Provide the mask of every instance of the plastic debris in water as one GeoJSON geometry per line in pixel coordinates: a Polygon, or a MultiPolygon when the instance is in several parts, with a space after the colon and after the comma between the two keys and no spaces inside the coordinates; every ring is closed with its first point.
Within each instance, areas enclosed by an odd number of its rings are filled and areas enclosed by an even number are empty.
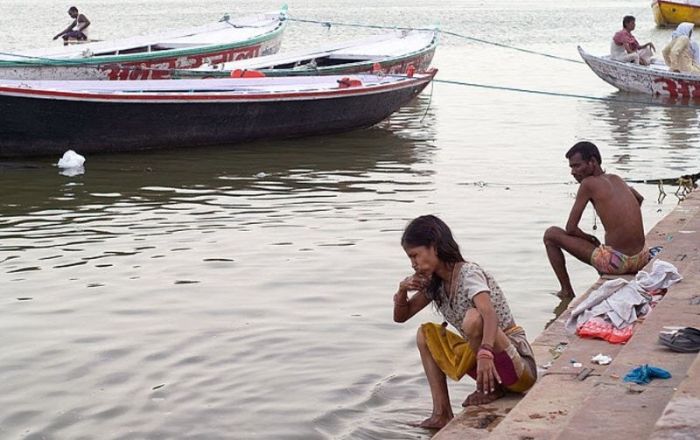
{"type": "Polygon", "coordinates": [[[72,150],[67,150],[61,158],[56,165],[61,169],[60,174],[70,177],[82,174],[85,172],[84,165],[86,158],[72,150]]]}
{"type": "Polygon", "coordinates": [[[610,356],[605,355],[601,353],[599,353],[591,358],[591,362],[601,365],[607,365],[611,363],[612,359],[610,356]]]}

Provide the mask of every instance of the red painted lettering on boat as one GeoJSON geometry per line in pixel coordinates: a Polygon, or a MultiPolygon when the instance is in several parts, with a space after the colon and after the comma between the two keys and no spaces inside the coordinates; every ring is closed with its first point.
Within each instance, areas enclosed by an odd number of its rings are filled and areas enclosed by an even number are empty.
{"type": "Polygon", "coordinates": [[[235,60],[239,60],[256,57],[260,55],[262,46],[259,45],[227,50],[206,54],[198,54],[181,57],[162,60],[133,63],[123,63],[118,66],[99,67],[100,70],[105,73],[109,80],[161,79],[167,79],[171,78],[170,69],[182,69],[195,68],[207,63],[216,64],[235,60]]]}
{"type": "Polygon", "coordinates": [[[666,91],[669,96],[674,98],[678,96],[676,81],[672,79],[666,78],[655,78],[653,83],[661,84],[661,89],[656,93],[664,95],[666,91]]]}

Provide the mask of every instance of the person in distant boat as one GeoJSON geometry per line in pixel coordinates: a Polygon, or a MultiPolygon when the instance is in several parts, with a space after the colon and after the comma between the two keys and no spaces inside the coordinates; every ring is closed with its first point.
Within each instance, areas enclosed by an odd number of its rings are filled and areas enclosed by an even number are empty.
{"type": "Polygon", "coordinates": [[[700,73],[700,49],[695,41],[691,40],[694,24],[687,22],[683,22],[677,26],[676,30],[672,34],[672,39],[670,43],[663,48],[662,52],[665,62],[670,70],[676,72],[693,73],[697,74],[700,73]]]}
{"type": "Polygon", "coordinates": [[[635,29],[636,23],[635,17],[626,15],[623,19],[623,29],[614,34],[611,44],[611,59],[623,62],[631,62],[642,65],[649,65],[653,54],[656,50],[653,43],[649,42],[641,46],[636,38],[632,35],[632,31],[635,29]]]}
{"type": "Polygon", "coordinates": [[[519,393],[528,390],[536,382],[537,370],[533,353],[523,329],[516,325],[503,292],[492,276],[478,265],[463,258],[448,226],[436,216],[426,215],[413,219],[403,231],[401,244],[410,260],[414,274],[401,281],[394,297],[393,318],[395,322],[405,322],[432,302],[447,322],[422,324],[417,333],[417,344],[432,396],[432,415],[421,422],[410,423],[414,426],[430,429],[441,429],[454,417],[448,392],[446,376],[457,381],[467,374],[476,380],[476,391],[468,396],[462,406],[487,404],[503,396],[506,390],[519,393]],[[448,322],[459,332],[455,333],[447,329],[448,322]]]}
{"type": "Polygon", "coordinates": [[[78,8],[74,6],[69,8],[68,13],[73,20],[73,22],[64,30],[52,38],[55,40],[62,36],[64,42],[64,46],[68,44],[69,40],[86,41],[87,39],[87,29],[90,25],[89,19],[83,14],[79,13],[78,8]]]}
{"type": "Polygon", "coordinates": [[[641,210],[642,196],[635,190],[626,184],[619,176],[605,172],[601,167],[602,160],[598,148],[591,142],[583,141],[575,144],[566,154],[573,177],[580,183],[565,229],[553,226],[547,229],[543,237],[549,261],[559,281],[561,288],[557,295],[562,298],[570,298],[575,295],[567,272],[564,251],[595,268],[602,274],[630,274],[635,273],[644,267],[650,259],[649,251],[645,245],[645,238],[641,210]],[[578,226],[585,208],[591,202],[605,229],[605,244],[601,244],[595,236],[584,232],[578,226]]]}

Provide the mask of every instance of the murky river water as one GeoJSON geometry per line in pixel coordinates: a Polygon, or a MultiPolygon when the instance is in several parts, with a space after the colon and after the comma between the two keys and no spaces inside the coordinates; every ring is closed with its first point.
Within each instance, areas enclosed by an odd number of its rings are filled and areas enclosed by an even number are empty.
{"type": "MultiPolygon", "coordinates": [[[[576,188],[562,154],[577,140],[588,139],[600,145],[606,169],[629,179],[669,177],[700,170],[698,109],[651,106],[646,98],[620,94],[594,76],[586,66],[445,37],[433,61],[441,79],[614,98],[617,103],[436,84],[389,120],[372,128],[342,135],[199,149],[88,157],[84,176],[65,177],[53,165],[58,158],[2,162],[0,172],[0,439],[130,439],[429,438],[429,433],[408,428],[405,422],[427,416],[430,410],[429,393],[413,340],[419,322],[437,318],[429,309],[403,326],[392,322],[392,296],[399,280],[411,271],[398,242],[403,225],[418,214],[436,213],[450,224],[466,255],[494,273],[504,289],[517,319],[532,340],[554,316],[556,281],[547,262],[540,236],[548,225],[564,225],[576,188]]],[[[577,43],[594,53],[604,52],[623,15],[636,14],[638,39],[664,45],[670,31],[654,30],[648,1],[541,1],[535,2],[290,0],[290,13],[298,18],[406,26],[439,25],[446,30],[575,59],[577,43]]],[[[77,5],[93,22],[92,37],[106,38],[217,19],[225,12],[240,14],[278,8],[278,2],[84,0],[77,5]]],[[[67,6],[46,0],[3,0],[0,13],[6,51],[44,45],[68,23],[67,6]]],[[[371,30],[291,23],[282,49],[368,34],[371,30]]],[[[676,205],[672,194],[659,204],[656,186],[635,186],[646,198],[643,211],[647,230],[676,205]]],[[[597,277],[593,270],[573,260],[569,263],[575,289],[583,292],[597,277]]],[[[473,387],[467,382],[452,387],[455,408],[473,387]]],[[[595,222],[590,211],[581,223],[589,231],[595,222]]]]}

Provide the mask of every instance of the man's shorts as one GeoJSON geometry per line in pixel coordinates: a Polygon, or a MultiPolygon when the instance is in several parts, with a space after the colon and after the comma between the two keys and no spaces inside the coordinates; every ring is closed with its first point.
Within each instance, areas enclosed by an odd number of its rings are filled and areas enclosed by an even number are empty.
{"type": "Polygon", "coordinates": [[[87,40],[87,36],[81,31],[69,31],[63,35],[63,39],[66,40],[70,39],[81,40],[87,40]]]}
{"type": "Polygon", "coordinates": [[[632,256],[628,256],[606,245],[601,245],[592,251],[590,264],[603,274],[609,274],[618,275],[635,273],[642,269],[650,260],[650,255],[649,250],[645,247],[637,254],[632,256]]]}

